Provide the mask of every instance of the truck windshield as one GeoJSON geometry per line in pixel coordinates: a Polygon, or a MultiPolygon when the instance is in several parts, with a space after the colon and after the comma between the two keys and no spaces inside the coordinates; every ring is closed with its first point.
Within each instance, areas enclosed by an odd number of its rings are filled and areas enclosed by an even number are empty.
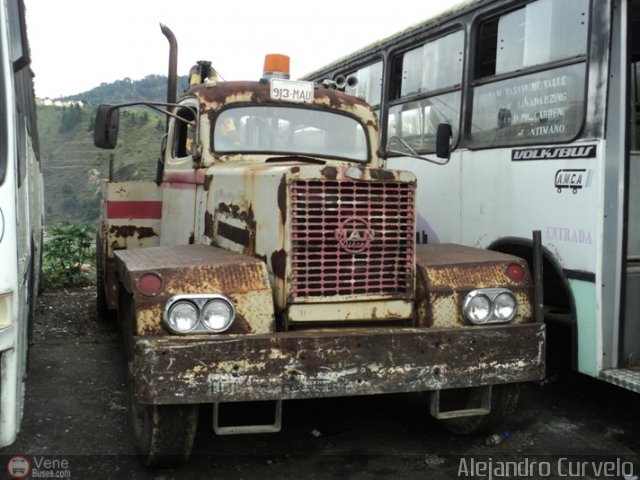
{"type": "Polygon", "coordinates": [[[245,106],[226,109],[218,114],[212,132],[212,149],[218,153],[266,153],[335,158],[363,162],[368,161],[370,153],[365,128],[356,119],[342,114],[291,106],[245,106]]]}

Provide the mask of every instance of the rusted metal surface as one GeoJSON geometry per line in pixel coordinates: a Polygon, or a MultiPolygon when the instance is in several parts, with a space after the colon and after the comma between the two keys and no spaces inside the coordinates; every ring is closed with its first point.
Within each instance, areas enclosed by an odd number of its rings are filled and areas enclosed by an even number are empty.
{"type": "Polygon", "coordinates": [[[290,324],[317,322],[343,323],[348,322],[386,322],[412,319],[414,310],[413,299],[407,300],[372,299],[368,297],[354,295],[350,297],[344,297],[330,304],[324,303],[294,303],[289,306],[286,313],[287,321],[290,324]]]}
{"type": "MultiPolygon", "coordinates": [[[[213,218],[212,233],[211,238],[233,243],[238,247],[232,250],[250,256],[255,256],[256,224],[255,217],[252,206],[250,203],[244,208],[236,204],[227,204],[222,202],[217,205],[213,218]]],[[[205,232],[207,229],[205,225],[205,232]]]]}
{"type": "Polygon", "coordinates": [[[514,256],[492,251],[452,244],[439,244],[437,245],[416,245],[416,262],[418,273],[417,302],[418,326],[441,328],[469,327],[462,317],[462,306],[465,295],[472,290],[483,288],[506,287],[515,294],[518,304],[518,311],[511,323],[527,323],[533,321],[533,284],[525,261],[514,256]],[[507,276],[507,267],[511,264],[518,264],[524,269],[525,275],[521,281],[516,281],[507,276]]]}
{"type": "Polygon", "coordinates": [[[155,182],[107,182],[103,193],[104,199],[101,223],[102,233],[105,239],[105,250],[106,258],[112,258],[114,250],[125,248],[142,248],[159,244],[160,228],[162,213],[161,190],[155,182]]]}
{"type": "Polygon", "coordinates": [[[184,245],[178,246],[116,251],[116,263],[120,280],[128,291],[134,296],[136,305],[136,331],[138,335],[160,335],[165,333],[161,324],[162,309],[166,301],[173,295],[193,293],[219,293],[227,296],[235,303],[237,318],[228,333],[268,333],[274,330],[274,314],[271,288],[268,279],[265,265],[262,261],[210,246],[198,245],[184,245]],[[163,289],[151,297],[139,289],[138,280],[144,273],[153,272],[163,279],[163,289]]]}
{"type": "Polygon", "coordinates": [[[101,246],[99,250],[103,258],[97,259],[104,267],[104,280],[107,309],[115,310],[117,303],[117,283],[116,268],[113,260],[114,250],[141,248],[159,245],[162,210],[161,190],[155,182],[106,182],[103,187],[103,200],[100,224],[100,238],[101,246]]]}
{"type": "MultiPolygon", "coordinates": [[[[216,114],[225,108],[241,105],[282,105],[288,102],[270,99],[270,88],[268,83],[245,81],[231,81],[196,85],[185,92],[185,97],[196,98],[199,103],[201,115],[199,120],[201,125],[202,157],[199,161],[204,168],[222,162],[247,162],[262,163],[274,154],[266,155],[256,154],[252,155],[230,153],[222,154],[213,154],[209,140],[210,129],[215,123],[216,114]]],[[[360,99],[342,92],[317,86],[314,90],[314,98],[312,104],[297,106],[301,108],[331,110],[356,117],[364,126],[370,141],[370,150],[371,156],[369,166],[382,167],[384,163],[379,151],[379,125],[375,113],[367,103],[360,99]]],[[[317,163],[339,165],[344,162],[327,159],[319,159],[317,163]]]]}
{"type": "MultiPolygon", "coordinates": [[[[382,169],[384,163],[378,154],[379,132],[375,114],[364,101],[337,91],[315,88],[313,105],[300,108],[329,109],[360,118],[369,138],[370,162],[349,164],[333,159],[239,153],[219,156],[212,151],[210,131],[221,109],[244,104],[279,104],[269,98],[269,85],[252,82],[208,83],[187,90],[185,102],[199,103],[199,158],[170,159],[173,150],[167,147],[167,169],[161,190],[154,193],[162,202],[160,246],[115,252],[115,270],[130,302],[129,351],[134,352],[134,390],[137,400],[144,403],[199,403],[225,401],[271,400],[432,390],[541,379],[544,372],[544,325],[531,322],[531,277],[515,282],[505,274],[509,263],[527,264],[515,257],[455,245],[415,246],[415,176],[408,172],[382,169]],[[234,301],[237,319],[225,334],[168,335],[161,323],[164,304],[172,295],[220,293],[234,301]],[[486,287],[507,287],[514,291],[520,306],[515,320],[509,325],[469,326],[462,321],[462,300],[470,290],[486,287]],[[150,272],[161,279],[159,292],[148,293],[139,286],[141,277],[150,272]],[[379,321],[378,327],[353,328],[361,322],[379,321]],[[325,330],[310,329],[308,321],[323,322],[325,330]],[[187,241],[199,244],[177,246],[187,241]]],[[[148,226],[139,222],[111,224],[113,238],[122,239],[134,232],[136,241],[144,241],[151,232],[136,230],[148,226]]]]}
{"type": "Polygon", "coordinates": [[[459,388],[489,384],[538,380],[544,376],[544,324],[520,325],[441,330],[389,328],[364,330],[277,333],[272,335],[225,335],[214,338],[137,338],[135,347],[133,391],[137,400],[144,403],[207,403],[217,401],[242,401],[313,398],[459,388]]]}
{"type": "Polygon", "coordinates": [[[360,165],[319,165],[279,163],[265,164],[220,164],[207,169],[205,178],[212,178],[205,196],[203,237],[200,241],[243,254],[266,259],[272,284],[277,312],[285,312],[292,303],[339,303],[345,318],[363,319],[363,310],[355,302],[371,299],[383,300],[373,312],[377,319],[396,318],[398,309],[384,309],[384,300],[413,300],[415,284],[414,263],[414,201],[416,178],[408,172],[378,169],[360,165]],[[346,301],[353,302],[353,312],[347,312],[343,307],[346,301]]]}
{"type": "MultiPolygon", "coordinates": [[[[194,95],[200,98],[202,102],[210,108],[218,109],[227,104],[243,102],[254,104],[279,103],[270,97],[270,84],[251,81],[227,81],[217,83],[214,88],[209,85],[196,85],[185,92],[185,96],[194,95]]],[[[365,110],[373,111],[363,99],[336,90],[317,87],[314,93],[314,105],[327,107],[340,110],[346,110],[359,107],[365,110]]]]}
{"type": "MultiPolygon", "coordinates": [[[[387,296],[391,298],[412,298],[414,291],[414,275],[415,239],[414,229],[415,207],[415,183],[403,181],[366,181],[365,176],[369,178],[373,169],[338,169],[333,180],[316,178],[312,180],[295,179],[290,182],[290,224],[288,230],[291,240],[291,253],[289,257],[290,285],[288,294],[294,301],[311,298],[318,303],[340,296],[359,296],[363,300],[373,296],[387,296]]],[[[391,170],[388,176],[393,177],[391,170]]]]}

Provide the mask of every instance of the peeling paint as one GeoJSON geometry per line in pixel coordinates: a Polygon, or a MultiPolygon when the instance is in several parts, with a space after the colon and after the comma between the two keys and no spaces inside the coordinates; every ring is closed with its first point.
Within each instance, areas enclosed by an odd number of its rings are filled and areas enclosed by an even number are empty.
{"type": "Polygon", "coordinates": [[[433,390],[443,388],[462,388],[481,384],[525,381],[539,379],[544,373],[544,326],[536,324],[523,325],[484,327],[480,329],[450,329],[438,330],[391,328],[361,331],[352,330],[278,333],[271,335],[224,335],[209,340],[189,338],[179,341],[168,338],[141,339],[137,343],[134,388],[139,401],[152,399],[159,403],[176,403],[185,395],[193,402],[269,400],[433,390]],[[168,369],[169,359],[175,359],[172,368],[168,369]]]}

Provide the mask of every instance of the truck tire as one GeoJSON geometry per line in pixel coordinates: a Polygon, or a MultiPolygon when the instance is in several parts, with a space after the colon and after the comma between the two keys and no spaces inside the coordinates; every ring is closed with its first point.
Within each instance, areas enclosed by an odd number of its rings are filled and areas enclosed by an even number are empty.
{"type": "Polygon", "coordinates": [[[191,453],[196,433],[198,421],[199,405],[148,405],[138,403],[131,400],[131,416],[134,435],[134,442],[142,463],[146,466],[152,468],[163,468],[175,466],[187,461],[191,453]]]}
{"type": "MultiPolygon", "coordinates": [[[[485,432],[496,429],[501,426],[505,419],[515,411],[519,396],[519,384],[503,384],[499,385],[494,385],[492,389],[491,407],[490,414],[455,418],[440,420],[443,426],[452,432],[459,435],[466,435],[485,432]]],[[[478,404],[481,393],[478,389],[474,389],[470,393],[467,403],[471,407],[478,404]]]]}
{"type": "Polygon", "coordinates": [[[152,468],[164,468],[178,465],[187,461],[191,452],[197,430],[199,411],[199,405],[169,405],[143,404],[135,401],[133,390],[133,362],[134,358],[133,337],[135,333],[135,307],[133,297],[123,289],[119,289],[123,292],[119,295],[118,318],[127,364],[127,375],[129,388],[131,421],[133,429],[135,446],[143,465],[152,468]]]}

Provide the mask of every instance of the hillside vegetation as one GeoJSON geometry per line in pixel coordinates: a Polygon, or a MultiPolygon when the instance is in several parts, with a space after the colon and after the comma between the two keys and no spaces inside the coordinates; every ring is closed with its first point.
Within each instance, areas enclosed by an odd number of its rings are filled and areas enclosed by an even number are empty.
{"type": "MultiPolygon", "coordinates": [[[[102,183],[108,178],[110,155],[114,158],[113,179],[125,180],[154,179],[165,125],[165,117],[145,107],[126,108],[121,111],[118,147],[112,151],[97,149],[93,144],[93,129],[96,108],[99,103],[113,104],[137,101],[166,102],[166,76],[151,75],[139,81],[125,79],[109,84],[103,84],[90,91],[60,100],[82,100],[83,106],[60,107],[39,105],[37,110],[41,157],[45,189],[45,220],[48,225],[64,220],[75,223],[96,224],[98,217],[102,183]]],[[[179,79],[179,85],[186,85],[186,76],[179,79]]]]}

